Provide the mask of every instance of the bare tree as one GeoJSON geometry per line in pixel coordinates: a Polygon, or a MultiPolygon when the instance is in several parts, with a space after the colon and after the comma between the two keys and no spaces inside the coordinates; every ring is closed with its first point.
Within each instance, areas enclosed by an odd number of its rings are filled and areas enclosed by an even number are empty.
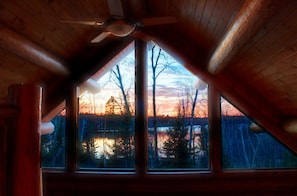
{"type": "Polygon", "coordinates": [[[156,166],[159,165],[158,147],[157,129],[157,120],[156,103],[156,82],[158,75],[162,72],[156,73],[156,72],[161,52],[161,50],[160,48],[155,61],[154,60],[154,52],[155,46],[153,46],[151,50],[152,50],[151,57],[152,76],[152,83],[153,81],[152,88],[153,88],[152,91],[153,97],[152,95],[153,107],[153,120],[154,138],[154,154],[155,162],[156,166]]]}
{"type": "Polygon", "coordinates": [[[125,91],[123,83],[123,81],[119,66],[120,65],[116,65],[116,69],[115,70],[113,69],[111,70],[116,79],[116,85],[120,88],[124,101],[124,113],[128,115],[129,116],[131,116],[131,113],[127,97],[128,95],[127,91],[126,93],[125,91]]]}
{"type": "Polygon", "coordinates": [[[152,94],[153,114],[153,120],[154,140],[154,152],[155,164],[157,168],[159,165],[158,143],[157,116],[157,111],[156,94],[157,80],[161,73],[165,71],[167,69],[174,69],[171,66],[173,62],[169,61],[170,57],[165,55],[161,48],[157,48],[154,44],[151,49],[151,53],[150,62],[152,70],[152,94]]]}
{"type": "Polygon", "coordinates": [[[128,91],[130,90],[125,91],[125,88],[123,82],[123,78],[118,64],[117,66],[116,64],[115,69],[112,69],[111,72],[115,78],[115,84],[120,88],[121,92],[124,102],[124,107],[123,118],[124,116],[122,127],[125,130],[124,133],[122,133],[123,140],[122,145],[124,149],[124,152],[126,159],[125,158],[126,166],[127,167],[132,164],[131,163],[131,139],[130,137],[132,133],[130,132],[134,131],[131,129],[132,117],[132,115],[130,107],[128,100],[128,91]]]}
{"type": "Polygon", "coordinates": [[[198,95],[199,90],[197,88],[195,91],[195,95],[193,100],[192,101],[192,106],[190,120],[190,138],[189,143],[190,153],[191,151],[193,155],[192,157],[194,165],[195,163],[195,157],[193,141],[193,121],[195,113],[195,109],[198,95]]]}

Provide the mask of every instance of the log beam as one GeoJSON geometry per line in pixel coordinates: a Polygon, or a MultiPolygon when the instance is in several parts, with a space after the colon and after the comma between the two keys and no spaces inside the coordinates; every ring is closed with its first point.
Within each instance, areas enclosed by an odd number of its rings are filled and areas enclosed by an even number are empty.
{"type": "Polygon", "coordinates": [[[61,75],[68,75],[69,73],[68,69],[66,67],[62,61],[62,60],[58,58],[54,55],[50,53],[43,48],[42,48],[35,43],[31,41],[3,25],[0,24],[0,47],[14,54],[35,64],[56,74],[61,75]]]}
{"type": "Polygon", "coordinates": [[[208,67],[208,71],[213,74],[219,73],[221,70],[225,68],[240,51],[243,46],[255,35],[262,26],[266,24],[269,19],[276,13],[277,7],[281,6],[282,1],[262,0],[246,0],[241,9],[235,18],[234,22],[230,26],[227,32],[212,55],[209,62],[208,67]]]}

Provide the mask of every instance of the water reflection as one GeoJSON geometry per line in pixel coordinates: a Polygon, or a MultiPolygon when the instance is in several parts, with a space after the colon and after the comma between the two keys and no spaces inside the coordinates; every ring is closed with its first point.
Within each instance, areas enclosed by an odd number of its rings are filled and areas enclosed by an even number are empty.
{"type": "MultiPolygon", "coordinates": [[[[109,135],[104,137],[100,136],[96,137],[93,138],[93,144],[92,144],[94,148],[95,158],[98,159],[103,158],[108,159],[112,156],[115,155],[115,149],[116,145],[122,141],[122,139],[114,134],[106,134],[104,135],[109,135]]],[[[158,127],[158,150],[159,156],[165,158],[166,154],[163,148],[164,148],[164,143],[169,140],[169,136],[167,132],[171,127],[158,127]]],[[[193,128],[193,146],[196,150],[197,149],[201,148],[201,142],[200,138],[201,130],[201,126],[199,125],[194,125],[193,128]]],[[[153,146],[154,141],[153,138],[153,130],[154,129],[150,128],[148,134],[149,132],[148,136],[149,144],[153,146]]],[[[85,153],[87,150],[87,145],[84,143],[82,143],[85,153]]],[[[185,139],[189,140],[190,138],[189,131],[185,139]]]]}

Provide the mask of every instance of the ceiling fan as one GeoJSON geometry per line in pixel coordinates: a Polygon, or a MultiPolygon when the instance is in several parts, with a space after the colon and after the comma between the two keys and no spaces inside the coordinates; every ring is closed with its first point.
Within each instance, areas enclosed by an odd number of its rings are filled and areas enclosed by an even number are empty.
{"type": "Polygon", "coordinates": [[[108,3],[109,11],[111,15],[107,20],[103,21],[89,21],[67,20],[61,20],[61,22],[85,25],[98,26],[102,26],[105,30],[93,39],[92,38],[91,43],[98,43],[107,37],[107,36],[112,35],[118,37],[125,37],[131,34],[138,27],[157,25],[174,23],[176,22],[176,18],[171,16],[161,17],[142,18],[141,21],[137,21],[125,18],[122,7],[121,1],[119,0],[108,0],[108,3]]]}

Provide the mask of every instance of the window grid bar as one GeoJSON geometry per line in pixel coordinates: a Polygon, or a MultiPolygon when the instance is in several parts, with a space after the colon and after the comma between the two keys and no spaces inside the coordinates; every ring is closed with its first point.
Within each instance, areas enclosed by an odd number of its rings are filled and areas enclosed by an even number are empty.
{"type": "Polygon", "coordinates": [[[66,100],[66,119],[65,140],[65,168],[67,172],[73,172],[77,171],[78,167],[78,163],[77,165],[78,159],[78,142],[77,144],[78,138],[78,105],[77,92],[77,88],[78,87],[74,86],[70,90],[69,95],[66,100]]]}
{"type": "Polygon", "coordinates": [[[136,164],[135,162],[136,169],[136,173],[141,176],[145,175],[147,168],[147,138],[148,140],[147,133],[147,79],[146,81],[147,75],[147,55],[146,42],[138,39],[135,42],[135,62],[136,66],[135,73],[135,97],[136,109],[135,132],[135,156],[136,164]]]}
{"type": "Polygon", "coordinates": [[[209,108],[209,126],[210,124],[209,131],[209,144],[210,154],[209,152],[210,160],[209,159],[210,166],[210,170],[215,173],[221,173],[222,171],[222,158],[221,151],[222,153],[221,136],[221,117],[220,98],[220,94],[218,90],[213,86],[209,85],[208,91],[209,99],[208,97],[209,104],[208,102],[209,108]]]}

